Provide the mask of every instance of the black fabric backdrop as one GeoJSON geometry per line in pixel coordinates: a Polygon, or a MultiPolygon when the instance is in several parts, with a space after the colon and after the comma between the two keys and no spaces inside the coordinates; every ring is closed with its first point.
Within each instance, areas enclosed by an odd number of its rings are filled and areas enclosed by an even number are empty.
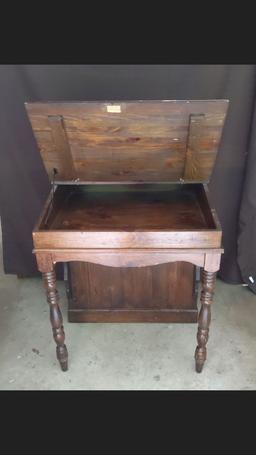
{"type": "Polygon", "coordinates": [[[256,277],[256,187],[255,183],[256,167],[256,114],[255,105],[256,69],[254,65],[1,65],[0,71],[0,211],[2,224],[4,272],[30,276],[37,274],[35,260],[31,252],[32,248],[31,232],[50,188],[49,182],[38,151],[24,107],[24,101],[68,100],[145,99],[203,99],[226,98],[230,100],[229,111],[218,156],[209,187],[211,200],[217,211],[223,228],[223,243],[225,250],[221,264],[220,277],[227,282],[236,283],[246,282],[252,284],[248,276],[256,277]]]}

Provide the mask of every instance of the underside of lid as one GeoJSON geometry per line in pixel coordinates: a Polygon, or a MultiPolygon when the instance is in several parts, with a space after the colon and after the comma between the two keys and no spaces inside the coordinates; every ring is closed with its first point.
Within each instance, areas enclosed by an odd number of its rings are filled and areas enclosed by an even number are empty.
{"type": "Polygon", "coordinates": [[[50,180],[54,180],[60,183],[136,182],[208,182],[211,175],[219,145],[228,107],[228,100],[175,100],[141,101],[106,101],[25,103],[26,108],[41,155],[50,180]]]}

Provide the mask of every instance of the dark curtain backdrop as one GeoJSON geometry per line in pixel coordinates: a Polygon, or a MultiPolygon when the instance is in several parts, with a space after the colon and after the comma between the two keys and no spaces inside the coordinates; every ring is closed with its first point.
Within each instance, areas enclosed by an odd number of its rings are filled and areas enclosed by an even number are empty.
{"type": "Polygon", "coordinates": [[[255,187],[256,165],[256,120],[255,105],[256,69],[254,65],[1,65],[0,71],[0,210],[2,223],[4,268],[5,272],[29,276],[36,275],[36,263],[31,252],[32,246],[31,232],[50,188],[48,180],[24,108],[24,101],[67,100],[145,99],[200,99],[227,98],[231,101],[221,144],[215,167],[210,184],[210,194],[211,200],[217,211],[223,228],[223,241],[225,252],[222,258],[220,276],[223,280],[231,283],[252,282],[249,276],[256,277],[256,191],[255,187]]]}

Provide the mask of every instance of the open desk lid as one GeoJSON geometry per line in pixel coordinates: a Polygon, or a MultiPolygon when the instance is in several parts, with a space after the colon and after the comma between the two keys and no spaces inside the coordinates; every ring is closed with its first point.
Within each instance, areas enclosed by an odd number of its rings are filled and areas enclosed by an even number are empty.
{"type": "Polygon", "coordinates": [[[77,102],[37,102],[25,103],[26,108],[33,130],[49,179],[61,183],[118,182],[206,182],[210,179],[219,145],[228,107],[228,100],[180,100],[154,100],[142,101],[99,101],[77,102]]]}

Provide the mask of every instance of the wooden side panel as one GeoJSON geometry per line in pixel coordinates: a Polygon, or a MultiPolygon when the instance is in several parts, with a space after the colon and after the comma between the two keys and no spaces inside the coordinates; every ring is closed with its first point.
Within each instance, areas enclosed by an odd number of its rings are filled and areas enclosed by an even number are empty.
{"type": "Polygon", "coordinates": [[[146,182],[165,181],[174,182],[183,179],[190,181],[208,180],[211,174],[219,144],[228,104],[227,100],[211,100],[209,101],[132,101],[64,103],[27,103],[26,107],[45,167],[51,180],[54,167],[58,172],[56,180],[60,181],[77,180],[83,182],[146,182]],[[56,142],[52,124],[48,119],[62,117],[62,124],[69,146],[70,153],[67,160],[67,146],[59,147],[62,141],[56,142]],[[204,116],[204,122],[194,126],[194,138],[189,139],[190,115],[197,116],[204,116]]]}

